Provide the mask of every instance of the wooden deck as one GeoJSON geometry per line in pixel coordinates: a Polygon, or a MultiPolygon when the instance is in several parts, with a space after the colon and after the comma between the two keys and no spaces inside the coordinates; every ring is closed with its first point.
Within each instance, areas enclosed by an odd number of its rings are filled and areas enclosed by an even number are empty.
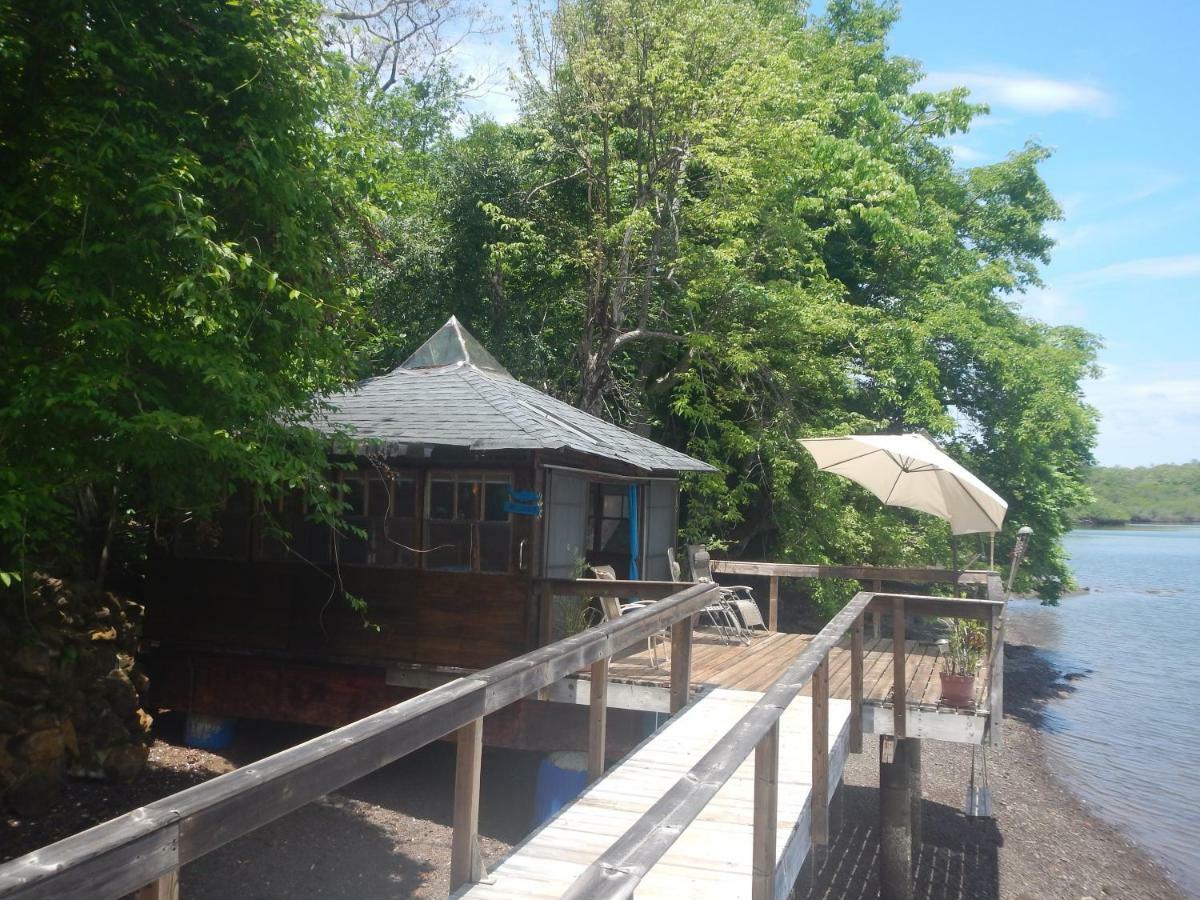
{"type": "MultiPolygon", "coordinates": [[[[451,895],[478,900],[534,900],[560,897],[591,862],[628,829],[763,696],[758,692],[714,690],[696,701],[518,847],[481,882],[451,895]]],[[[752,882],[754,799],[754,756],[753,752],[699,817],[691,823],[636,888],[637,898],[737,900],[751,897],[752,882]]],[[[807,698],[796,698],[780,719],[779,785],[775,858],[775,897],[787,897],[810,848],[812,702],[807,698]]],[[[831,796],[841,777],[847,754],[850,703],[834,700],[829,705],[829,762],[827,796],[831,796]]]]}
{"type": "MultiPolygon", "coordinates": [[[[755,631],[748,644],[722,642],[713,630],[705,628],[695,631],[692,652],[692,684],[699,688],[717,688],[763,692],[779,678],[796,656],[809,645],[811,635],[755,631]]],[[[977,678],[975,708],[960,709],[941,704],[937,646],[933,642],[907,641],[906,668],[909,680],[906,695],[907,707],[916,710],[973,715],[987,708],[988,674],[984,668],[977,678]]],[[[892,642],[890,638],[868,639],[864,640],[864,703],[888,707],[892,706],[892,642]]],[[[610,681],[648,687],[669,688],[670,663],[665,646],[659,650],[659,666],[652,665],[649,649],[613,659],[610,668],[610,681]]],[[[831,698],[850,699],[850,654],[847,640],[830,652],[830,694],[831,698]]],[[[811,687],[806,687],[803,694],[811,697],[811,687]]]]}

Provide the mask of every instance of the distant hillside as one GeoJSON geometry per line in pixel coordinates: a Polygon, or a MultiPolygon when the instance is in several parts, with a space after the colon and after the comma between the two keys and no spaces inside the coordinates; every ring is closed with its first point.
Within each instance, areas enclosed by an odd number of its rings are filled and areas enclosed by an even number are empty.
{"type": "Polygon", "coordinates": [[[1095,495],[1095,501],[1077,510],[1076,517],[1080,523],[1091,524],[1164,523],[1200,523],[1200,460],[1184,464],[1132,468],[1114,467],[1097,467],[1088,475],[1088,482],[1095,495]]]}

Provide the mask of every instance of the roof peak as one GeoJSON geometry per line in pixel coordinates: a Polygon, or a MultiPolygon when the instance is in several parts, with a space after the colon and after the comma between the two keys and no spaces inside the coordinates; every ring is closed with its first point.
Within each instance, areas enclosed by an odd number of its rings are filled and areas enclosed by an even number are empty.
{"type": "Polygon", "coordinates": [[[466,364],[487,373],[512,378],[511,374],[488,352],[478,340],[465,329],[455,316],[451,315],[445,324],[419,347],[399,368],[406,369],[422,369],[441,368],[461,364],[466,364]]]}

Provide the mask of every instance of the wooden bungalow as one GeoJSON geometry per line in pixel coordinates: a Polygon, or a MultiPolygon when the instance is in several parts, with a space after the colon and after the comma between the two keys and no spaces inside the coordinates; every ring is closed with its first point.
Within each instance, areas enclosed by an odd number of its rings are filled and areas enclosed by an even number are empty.
{"type": "Polygon", "coordinates": [[[676,545],[680,472],[711,470],[707,464],[565,404],[513,378],[453,317],[401,366],[333,399],[329,422],[361,442],[351,467],[339,473],[351,509],[347,520],[367,536],[338,535],[307,520],[300,498],[287,498],[274,513],[293,536],[284,544],[246,502],[235,496],[217,519],[181,531],[170,550],[155,557],[147,583],[146,656],[157,706],[203,713],[339,725],[412,695],[415,672],[472,670],[493,665],[537,647],[549,638],[537,579],[577,577],[585,564],[612,565],[620,578],[670,580],[666,551],[676,545]],[[367,601],[365,617],[349,608],[346,593],[367,601]]]}

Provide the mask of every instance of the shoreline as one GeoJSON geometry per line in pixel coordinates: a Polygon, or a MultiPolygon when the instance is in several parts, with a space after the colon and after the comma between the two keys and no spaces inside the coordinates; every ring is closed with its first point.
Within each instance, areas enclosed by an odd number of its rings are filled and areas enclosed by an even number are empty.
{"type": "MultiPolygon", "coordinates": [[[[1150,853],[1091,812],[1051,770],[1040,730],[1046,705],[1073,690],[1039,649],[1019,643],[1007,643],[1003,747],[988,754],[995,820],[969,819],[961,813],[971,764],[969,747],[923,741],[924,845],[915,866],[915,897],[937,900],[956,898],[1182,900],[1187,896],[1150,853]]],[[[183,869],[182,881],[188,897],[252,895],[262,898],[380,896],[445,897],[448,880],[453,752],[450,745],[434,745],[220,849],[183,869]]],[[[132,786],[74,782],[51,815],[35,823],[8,818],[0,824],[0,859],[10,858],[311,736],[310,729],[246,722],[230,752],[216,753],[182,747],[169,721],[160,724],[148,771],[132,786]]],[[[878,898],[878,741],[867,738],[862,755],[848,759],[830,847],[818,869],[802,876],[794,896],[816,898],[878,898]]],[[[485,754],[480,822],[484,856],[494,861],[522,838],[531,819],[536,757],[491,749],[485,754]]]]}

